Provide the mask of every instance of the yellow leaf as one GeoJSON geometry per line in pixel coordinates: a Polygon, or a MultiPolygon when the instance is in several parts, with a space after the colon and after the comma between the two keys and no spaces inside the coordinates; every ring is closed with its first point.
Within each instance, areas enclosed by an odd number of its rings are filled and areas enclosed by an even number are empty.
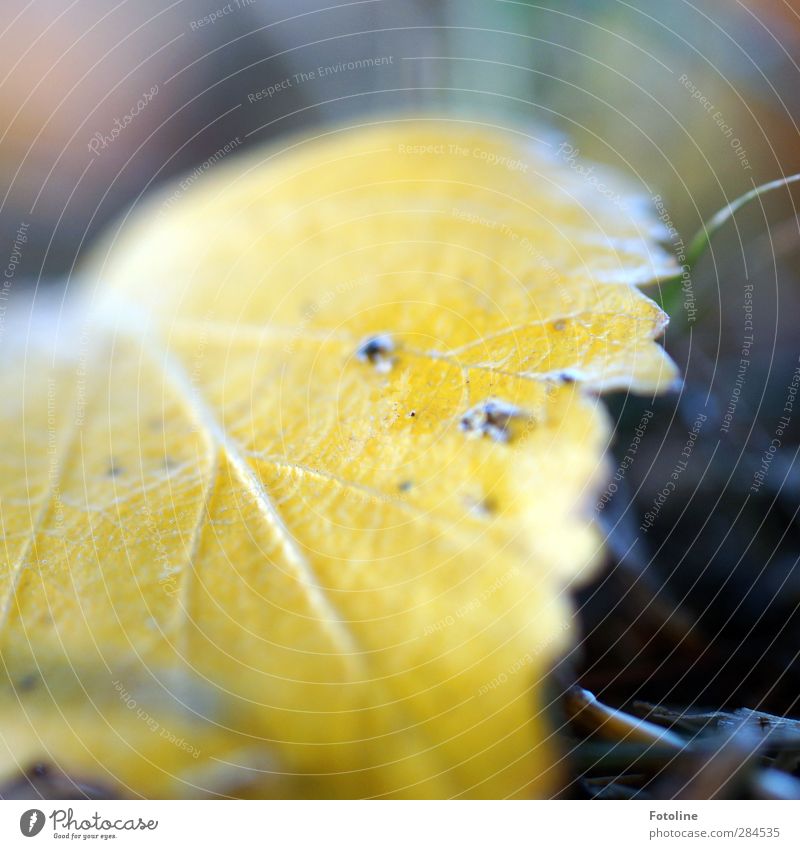
{"type": "Polygon", "coordinates": [[[599,543],[590,521],[610,428],[593,390],[617,387],[656,391],[674,382],[674,366],[655,342],[666,317],[632,285],[675,273],[648,211],[613,174],[592,181],[542,143],[465,123],[396,121],[354,131],[340,131],[232,160],[193,184],[162,192],[94,256],[83,324],[61,331],[61,344],[30,343],[6,354],[2,427],[12,441],[0,460],[1,598],[0,777],[44,759],[71,775],[135,796],[549,796],[561,786],[559,755],[547,717],[547,671],[570,640],[569,582],[597,558],[599,543]]]}

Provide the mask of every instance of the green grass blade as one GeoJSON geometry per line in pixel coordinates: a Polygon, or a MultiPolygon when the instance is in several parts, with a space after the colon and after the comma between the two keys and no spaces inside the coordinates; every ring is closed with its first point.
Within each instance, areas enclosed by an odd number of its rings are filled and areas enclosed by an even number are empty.
{"type": "MultiPolygon", "coordinates": [[[[754,199],[776,189],[800,181],[800,174],[795,174],[790,176],[774,180],[758,186],[738,197],[725,207],[718,211],[709,221],[704,224],[690,242],[686,252],[686,260],[685,265],[691,270],[699,259],[706,251],[714,234],[740,209],[754,199]]],[[[681,279],[678,275],[675,279],[681,279]]]]}

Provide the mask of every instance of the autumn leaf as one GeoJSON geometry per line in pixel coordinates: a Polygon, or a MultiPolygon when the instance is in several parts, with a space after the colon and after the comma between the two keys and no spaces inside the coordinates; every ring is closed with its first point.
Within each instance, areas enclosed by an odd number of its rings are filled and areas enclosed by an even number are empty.
{"type": "Polygon", "coordinates": [[[38,319],[5,339],[2,423],[11,443],[0,459],[1,599],[0,777],[41,762],[124,795],[491,797],[552,795],[561,785],[560,757],[547,716],[547,674],[572,637],[567,586],[596,560],[600,543],[589,516],[604,475],[609,426],[595,391],[614,388],[656,392],[674,383],[675,368],[656,342],[666,318],[634,285],[676,274],[674,263],[657,244],[658,224],[622,179],[560,157],[556,145],[464,122],[397,120],[354,130],[333,131],[239,157],[155,196],[96,250],[74,318],[38,319]]]}

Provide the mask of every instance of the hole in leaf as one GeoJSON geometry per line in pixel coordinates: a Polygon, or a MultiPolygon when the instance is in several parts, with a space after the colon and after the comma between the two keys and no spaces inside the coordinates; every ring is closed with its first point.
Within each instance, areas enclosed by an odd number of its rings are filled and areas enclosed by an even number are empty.
{"type": "Polygon", "coordinates": [[[486,436],[498,442],[508,442],[511,435],[510,428],[514,420],[529,419],[528,415],[518,407],[510,403],[495,399],[489,399],[471,408],[462,418],[459,425],[461,430],[473,436],[480,437],[486,436]]]}
{"type": "Polygon", "coordinates": [[[386,373],[390,371],[394,363],[393,353],[396,347],[390,335],[386,333],[368,337],[360,344],[356,354],[359,361],[371,363],[379,373],[386,373]]]}

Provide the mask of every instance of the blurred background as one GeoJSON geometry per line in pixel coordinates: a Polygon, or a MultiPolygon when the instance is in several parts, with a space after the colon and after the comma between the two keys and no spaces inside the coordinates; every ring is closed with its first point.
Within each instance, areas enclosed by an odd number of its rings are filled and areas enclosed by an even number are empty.
{"type": "MultiPolygon", "coordinates": [[[[625,170],[657,203],[676,253],[715,211],[756,184],[800,171],[800,0],[636,0],[563,0],[535,3],[494,0],[357,0],[338,3],[319,0],[4,0],[0,32],[0,207],[4,260],[0,317],[19,292],[66,285],[91,240],[129,205],[167,180],[199,174],[248,147],[329,123],[359,123],[389,109],[468,114],[498,125],[541,122],[569,137],[581,156],[625,170]]],[[[781,713],[797,711],[800,583],[800,477],[796,462],[800,433],[800,402],[787,412],[800,353],[800,244],[796,206],[800,193],[783,188],[750,205],[725,227],[689,278],[658,293],[673,319],[664,342],[685,373],[684,388],[665,398],[611,397],[617,425],[614,485],[597,509],[611,552],[604,574],[579,594],[583,643],[570,662],[584,684],[619,706],[636,699],[713,707],[757,707],[781,713]],[[665,482],[683,461],[674,491],[663,497],[665,482]]]]}

